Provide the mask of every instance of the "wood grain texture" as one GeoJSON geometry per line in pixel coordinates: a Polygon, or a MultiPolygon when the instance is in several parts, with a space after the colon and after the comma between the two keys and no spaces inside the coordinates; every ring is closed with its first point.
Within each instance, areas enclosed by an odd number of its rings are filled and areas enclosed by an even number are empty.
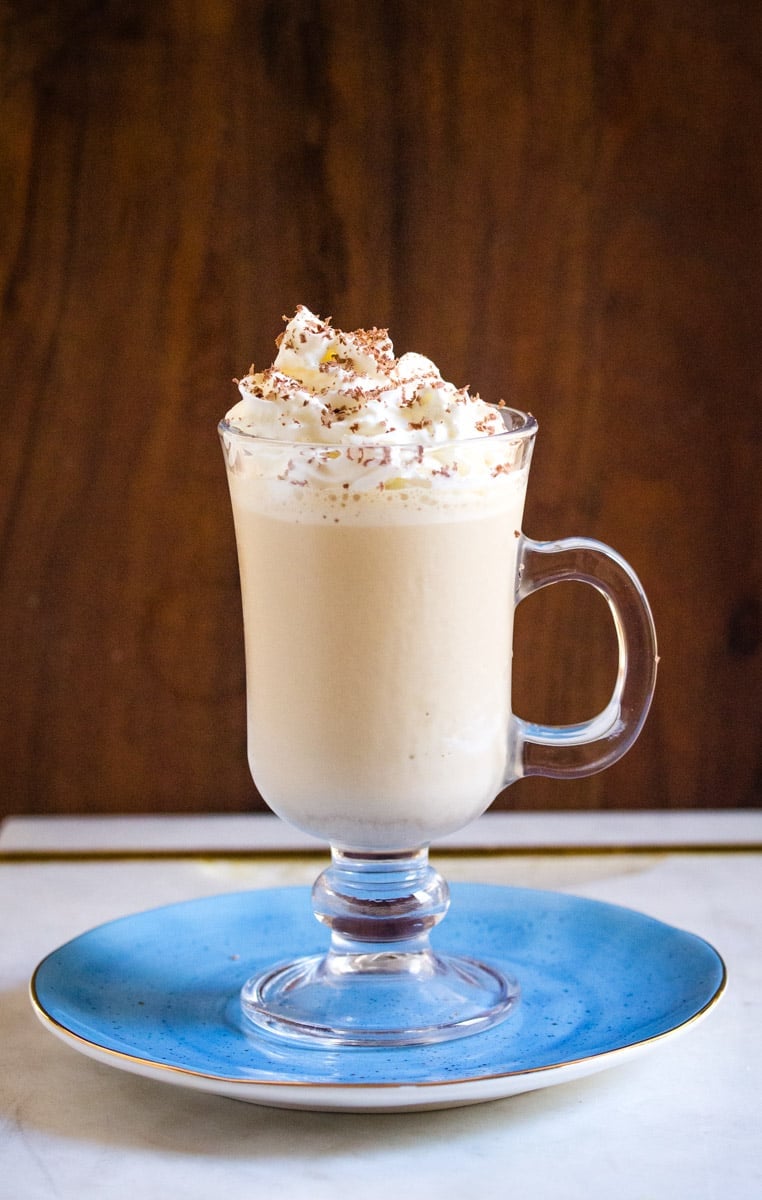
{"type": "MultiPolygon", "coordinates": [[[[6,3],[0,5],[2,116],[0,527],[0,806],[12,813],[238,810],[261,806],[245,765],[242,637],[232,522],[214,425],[235,396],[231,377],[270,358],[283,315],[301,301],[344,326],[387,325],[397,347],[430,354],[449,378],[536,413],[541,425],[524,528],[538,538],[584,533],[612,544],[636,566],[654,606],[663,664],[651,717],[637,746],[613,770],[579,783],[524,780],[499,801],[522,808],[751,806],[762,801],[760,626],[760,408],[762,301],[762,8],[755,2],[566,0],[402,2],[68,0],[6,3]]],[[[572,585],[533,597],[518,611],[516,710],[535,719],[578,720],[606,698],[613,674],[612,638],[603,604],[591,590],[572,585]]]]}

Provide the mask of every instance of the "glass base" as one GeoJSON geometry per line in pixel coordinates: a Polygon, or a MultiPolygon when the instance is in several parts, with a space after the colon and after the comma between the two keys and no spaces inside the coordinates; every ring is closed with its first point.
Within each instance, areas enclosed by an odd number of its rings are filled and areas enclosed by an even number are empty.
{"type": "Polygon", "coordinates": [[[505,1018],[518,1001],[518,985],[490,966],[464,957],[443,957],[428,949],[412,954],[383,951],[367,954],[336,955],[331,952],[282,964],[249,981],[240,993],[243,1012],[257,1027],[298,1042],[338,1046],[399,1046],[432,1043],[480,1032],[505,1018]]]}
{"type": "Polygon", "coordinates": [[[257,1028],[303,1044],[344,1046],[403,1046],[437,1042],[483,1031],[505,1018],[518,1002],[519,986],[494,967],[467,957],[438,955],[429,944],[429,930],[445,916],[450,898],[445,880],[429,865],[426,849],[391,855],[371,855],[332,850],[333,865],[321,874],[312,890],[315,917],[331,929],[331,948],[325,953],[275,965],[247,982],[240,993],[243,1013],[257,1028]]]}

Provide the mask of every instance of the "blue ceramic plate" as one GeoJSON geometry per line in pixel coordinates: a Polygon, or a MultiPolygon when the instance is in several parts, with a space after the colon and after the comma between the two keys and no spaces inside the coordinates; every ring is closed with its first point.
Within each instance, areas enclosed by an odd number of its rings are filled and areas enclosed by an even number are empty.
{"type": "Polygon", "coordinates": [[[307,888],[287,888],[218,895],[144,912],[105,924],[74,939],[42,960],[31,982],[33,1003],[43,1024],[73,1047],[101,1061],[146,1076],[257,1103],[307,1109],[365,1111],[447,1107],[495,1099],[572,1079],[617,1064],[698,1020],[720,996],[725,982],[724,963],[706,941],[628,909],[562,894],[496,886],[453,884],[451,910],[431,939],[437,948],[492,960],[520,981],[523,996],[514,1013],[492,1030],[435,1045],[387,1049],[297,1047],[246,1029],[238,1013],[238,991],[247,977],[273,961],[325,949],[327,933],[314,921],[307,888]]]}

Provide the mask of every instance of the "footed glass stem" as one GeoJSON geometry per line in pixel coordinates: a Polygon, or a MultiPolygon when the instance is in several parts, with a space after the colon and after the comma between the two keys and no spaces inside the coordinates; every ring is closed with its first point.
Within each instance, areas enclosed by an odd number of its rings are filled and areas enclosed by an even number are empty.
{"type": "Polygon", "coordinates": [[[349,852],[333,849],[331,865],[317,878],[312,894],[315,917],[332,930],[328,952],[276,965],[245,983],[241,997],[244,1015],[258,1027],[306,1044],[341,1046],[398,1046],[441,1041],[485,1030],[507,1016],[518,1000],[518,986],[494,967],[467,957],[440,955],[429,946],[429,932],[447,913],[449,892],[446,882],[429,863],[427,849],[388,855],[349,852]]]}

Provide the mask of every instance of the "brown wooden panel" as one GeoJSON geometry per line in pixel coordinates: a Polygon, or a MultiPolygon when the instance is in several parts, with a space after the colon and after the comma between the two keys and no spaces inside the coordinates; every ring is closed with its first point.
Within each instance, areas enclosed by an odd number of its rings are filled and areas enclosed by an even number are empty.
{"type": "MultiPolygon", "coordinates": [[[[663,654],[657,698],[642,740],[616,768],[578,784],[525,780],[500,802],[530,808],[745,806],[760,804],[760,406],[762,302],[762,8],[754,0],[621,4],[588,0],[410,3],[211,0],[156,5],[147,0],[17,2],[0,13],[2,68],[0,279],[2,299],[0,803],[6,812],[239,810],[259,804],[245,765],[242,643],[232,525],[214,425],[234,397],[231,376],[269,359],[282,316],[302,301],[344,326],[389,325],[397,348],[425,351],[451,379],[535,412],[541,424],[525,527],[536,537],[584,533],[612,543],[636,565],[654,605],[663,654]]],[[[537,719],[577,719],[605,697],[612,673],[611,635],[598,597],[572,586],[532,598],[520,612],[516,670],[517,709],[537,719]]]]}

